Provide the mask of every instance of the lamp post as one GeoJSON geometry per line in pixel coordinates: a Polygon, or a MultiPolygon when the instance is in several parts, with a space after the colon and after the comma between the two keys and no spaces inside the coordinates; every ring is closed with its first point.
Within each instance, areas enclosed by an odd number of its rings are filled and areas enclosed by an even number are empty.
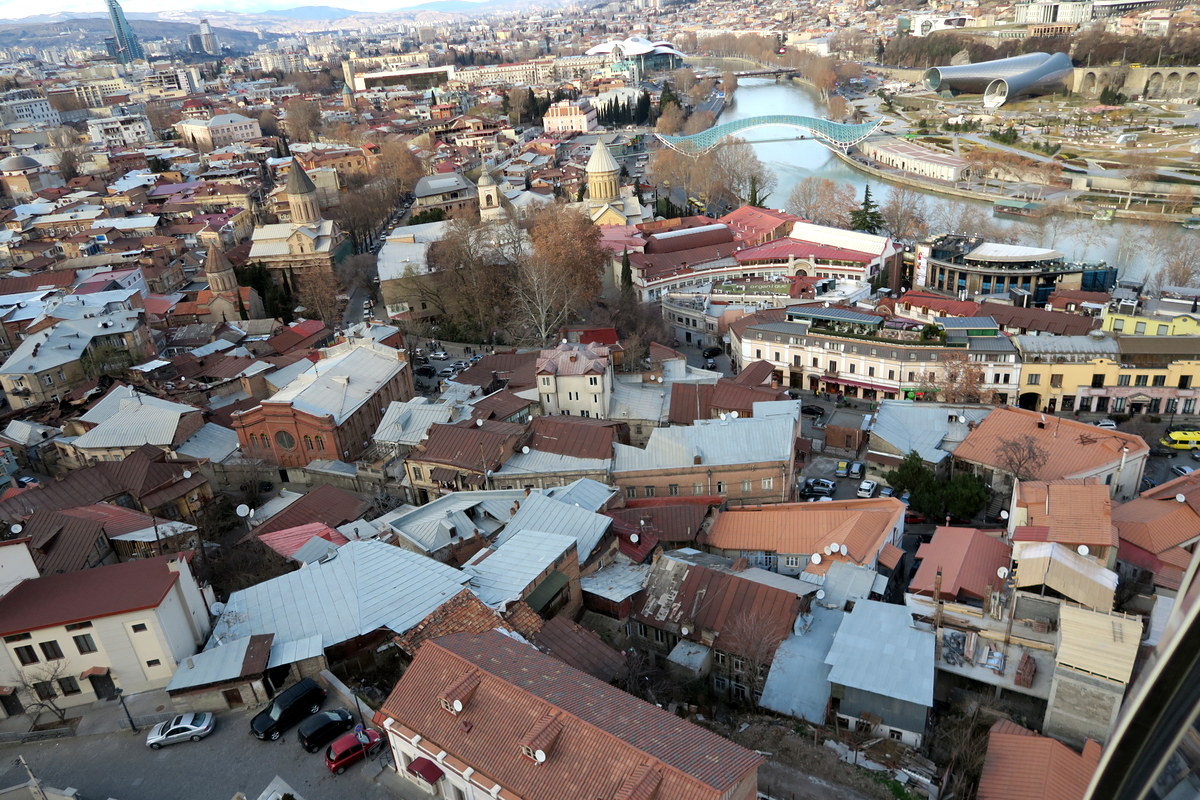
{"type": "Polygon", "coordinates": [[[117,698],[126,716],[132,732],[136,734],[139,730],[134,721],[129,711],[121,688],[117,687],[114,691],[117,698]]]}

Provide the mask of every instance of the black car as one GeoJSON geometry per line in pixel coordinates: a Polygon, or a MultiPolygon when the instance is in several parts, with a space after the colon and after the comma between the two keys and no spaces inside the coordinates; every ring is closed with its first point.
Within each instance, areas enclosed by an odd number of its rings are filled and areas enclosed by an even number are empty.
{"type": "Polygon", "coordinates": [[[321,712],[310,717],[300,724],[298,731],[298,739],[302,747],[309,753],[314,753],[342,734],[354,727],[354,719],[348,710],[341,708],[321,712]]]}
{"type": "Polygon", "coordinates": [[[419,377],[431,379],[437,377],[437,371],[434,367],[427,365],[421,365],[414,369],[414,374],[419,377]]]}
{"type": "Polygon", "coordinates": [[[256,715],[251,721],[250,728],[253,735],[260,739],[278,740],[284,731],[310,715],[318,712],[326,694],[325,690],[310,678],[305,678],[276,695],[269,705],[256,715]]]}
{"type": "Polygon", "coordinates": [[[821,407],[813,405],[803,405],[801,408],[801,414],[814,418],[818,418],[825,415],[825,410],[821,407]]]}
{"type": "Polygon", "coordinates": [[[724,351],[721,347],[711,346],[702,350],[702,356],[705,358],[714,358],[718,356],[723,355],[724,351]]]}

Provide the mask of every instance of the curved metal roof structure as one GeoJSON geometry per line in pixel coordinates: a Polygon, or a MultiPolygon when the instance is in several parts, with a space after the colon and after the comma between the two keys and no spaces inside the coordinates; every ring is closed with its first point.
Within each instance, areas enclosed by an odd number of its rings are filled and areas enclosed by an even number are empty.
{"type": "Polygon", "coordinates": [[[860,124],[848,124],[812,117],[784,115],[767,115],[747,118],[717,125],[698,133],[686,136],[654,134],[664,145],[686,155],[697,156],[715,148],[725,139],[754,128],[776,126],[796,128],[807,132],[814,138],[831,147],[835,147],[843,151],[867,138],[883,123],[882,119],[860,124]]]}
{"type": "Polygon", "coordinates": [[[984,93],[984,106],[995,109],[1018,96],[1051,92],[1063,85],[1065,77],[1070,74],[1072,67],[1070,59],[1065,53],[1034,52],[1008,58],[971,64],[930,68],[924,73],[923,80],[927,88],[933,91],[949,90],[955,93],[984,93]]]}
{"type": "Polygon", "coordinates": [[[612,40],[594,46],[586,51],[584,55],[609,54],[615,52],[624,57],[667,54],[682,58],[684,54],[678,50],[668,41],[650,41],[644,37],[635,35],[622,40],[612,40]]]}

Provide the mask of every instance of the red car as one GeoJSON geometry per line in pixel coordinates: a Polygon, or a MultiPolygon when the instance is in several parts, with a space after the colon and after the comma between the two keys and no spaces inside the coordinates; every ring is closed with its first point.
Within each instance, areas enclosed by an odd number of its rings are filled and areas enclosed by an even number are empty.
{"type": "Polygon", "coordinates": [[[926,517],[918,512],[912,511],[908,511],[905,515],[905,524],[923,524],[927,522],[926,517]]]}
{"type": "Polygon", "coordinates": [[[331,773],[340,774],[344,773],[347,767],[368,757],[372,757],[380,751],[382,745],[380,732],[372,729],[366,729],[361,734],[354,732],[347,733],[334,740],[327,748],[325,754],[325,760],[327,767],[331,773]]]}

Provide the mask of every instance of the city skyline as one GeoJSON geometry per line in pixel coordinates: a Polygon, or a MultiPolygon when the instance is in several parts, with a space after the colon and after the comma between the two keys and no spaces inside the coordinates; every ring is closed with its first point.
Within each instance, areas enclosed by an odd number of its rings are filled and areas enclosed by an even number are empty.
{"type": "MultiPolygon", "coordinates": [[[[347,2],[317,3],[299,3],[292,0],[263,0],[249,4],[227,0],[211,0],[202,7],[197,7],[191,11],[198,19],[209,13],[230,13],[249,14],[268,13],[314,7],[339,9],[356,13],[385,13],[428,4],[430,0],[351,0],[347,2]]],[[[0,19],[16,21],[34,16],[86,14],[93,15],[101,12],[94,0],[66,0],[39,5],[35,8],[15,0],[0,1],[0,19]]],[[[122,5],[126,13],[153,14],[163,11],[162,4],[146,0],[135,0],[122,5]]],[[[481,3],[487,0],[461,0],[462,2],[481,3]]]]}

